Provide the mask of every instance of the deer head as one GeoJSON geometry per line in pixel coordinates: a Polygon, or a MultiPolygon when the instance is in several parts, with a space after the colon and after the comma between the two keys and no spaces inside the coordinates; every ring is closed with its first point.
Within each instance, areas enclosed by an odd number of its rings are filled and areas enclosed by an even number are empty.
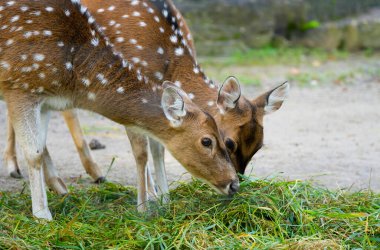
{"type": "Polygon", "coordinates": [[[276,111],[281,107],[283,102],[287,98],[289,90],[289,84],[286,82],[280,85],[252,100],[248,100],[242,96],[238,80],[234,77],[228,77],[221,86],[218,93],[217,101],[217,105],[220,111],[215,117],[225,144],[235,168],[240,174],[244,174],[247,164],[256,152],[262,147],[264,134],[263,127],[263,117],[276,111]]]}

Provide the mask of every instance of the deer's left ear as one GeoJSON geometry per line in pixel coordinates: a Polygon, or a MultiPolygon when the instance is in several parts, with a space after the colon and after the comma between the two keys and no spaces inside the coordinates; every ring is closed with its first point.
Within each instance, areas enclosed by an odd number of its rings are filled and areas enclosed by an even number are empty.
{"type": "Polygon", "coordinates": [[[282,106],[283,102],[287,99],[290,88],[290,86],[288,82],[286,82],[265,93],[254,100],[253,99],[253,104],[260,108],[264,108],[264,115],[269,114],[274,112],[278,110],[282,106]]]}
{"type": "Polygon", "coordinates": [[[235,108],[240,98],[241,94],[240,84],[236,78],[231,76],[226,79],[220,88],[218,94],[217,101],[217,105],[219,109],[222,114],[231,109],[235,108]]]}

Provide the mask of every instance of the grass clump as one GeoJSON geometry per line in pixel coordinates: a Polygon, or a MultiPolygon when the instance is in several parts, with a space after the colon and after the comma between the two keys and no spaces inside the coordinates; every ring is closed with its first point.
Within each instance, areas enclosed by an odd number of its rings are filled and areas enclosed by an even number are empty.
{"type": "Polygon", "coordinates": [[[171,192],[171,203],[166,205],[151,204],[150,212],[141,215],[137,212],[135,206],[136,190],[111,183],[72,190],[70,195],[62,197],[49,193],[50,207],[54,216],[54,222],[38,222],[32,218],[30,196],[25,194],[0,193],[0,249],[380,249],[380,195],[369,191],[354,192],[338,191],[331,191],[313,186],[308,182],[275,180],[255,180],[247,179],[241,183],[241,191],[232,198],[218,196],[204,184],[197,181],[181,184],[171,192]]]}

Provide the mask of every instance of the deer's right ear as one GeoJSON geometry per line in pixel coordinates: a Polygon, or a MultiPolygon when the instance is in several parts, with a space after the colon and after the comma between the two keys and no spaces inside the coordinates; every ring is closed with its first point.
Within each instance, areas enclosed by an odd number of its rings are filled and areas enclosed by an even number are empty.
{"type": "Polygon", "coordinates": [[[163,109],[165,115],[167,119],[171,122],[172,126],[177,127],[178,127],[182,124],[183,120],[182,118],[186,115],[185,103],[181,95],[178,91],[177,88],[169,85],[164,86],[164,88],[161,101],[161,105],[163,109]]]}
{"type": "Polygon", "coordinates": [[[221,113],[223,114],[227,111],[231,109],[235,108],[241,96],[241,92],[240,85],[237,79],[236,78],[231,76],[227,78],[220,88],[218,94],[217,101],[217,105],[221,113]]]}

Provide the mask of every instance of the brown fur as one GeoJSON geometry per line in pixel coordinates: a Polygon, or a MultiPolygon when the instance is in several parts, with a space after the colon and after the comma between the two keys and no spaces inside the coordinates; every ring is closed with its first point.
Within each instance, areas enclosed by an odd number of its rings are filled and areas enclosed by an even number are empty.
{"type": "MultiPolygon", "coordinates": [[[[0,56],[0,86],[8,105],[23,108],[23,104],[35,107],[43,103],[49,98],[61,97],[70,102],[70,106],[87,109],[101,114],[117,122],[143,131],[162,142],[185,167],[194,175],[209,182],[216,187],[225,187],[237,178],[232,168],[223,142],[219,136],[214,119],[202,112],[185,94],[181,95],[185,103],[187,114],[183,119],[182,125],[174,128],[164,116],[160,103],[162,88],[151,78],[150,82],[139,73],[138,66],[126,67],[122,59],[107,43],[107,38],[97,31],[92,34],[97,28],[96,23],[92,24],[88,23],[88,13],[81,14],[78,7],[68,0],[55,1],[51,0],[46,0],[35,2],[20,0],[11,6],[7,6],[5,1],[1,1],[1,5],[6,6],[0,19],[2,25],[8,25],[10,20],[15,16],[20,16],[12,26],[22,25],[24,30],[13,32],[7,29],[1,32],[0,39],[0,46],[2,50],[0,56]],[[52,36],[34,35],[28,38],[24,37],[25,31],[41,31],[48,30],[52,32],[52,36]],[[214,143],[211,151],[201,145],[201,139],[206,136],[212,139],[214,143]],[[20,12],[20,6],[27,5],[30,9],[24,13],[20,12]],[[92,83],[86,87],[82,81],[84,77],[92,83]],[[91,44],[92,38],[100,41],[96,47],[91,44]],[[22,68],[32,67],[31,72],[22,72],[22,68]],[[32,11],[41,11],[39,16],[31,15],[32,11]],[[20,57],[24,54],[28,55],[28,59],[23,61],[20,57]],[[46,11],[47,6],[53,7],[54,11],[46,11]],[[57,46],[58,42],[64,42],[64,47],[57,46]],[[65,9],[70,12],[69,18],[65,14],[65,9]],[[88,97],[89,92],[93,94],[93,98],[88,97]],[[116,92],[122,87],[123,93],[116,92]],[[107,79],[106,83],[101,83],[102,79],[107,79]],[[26,20],[33,20],[29,25],[26,20]],[[11,39],[12,46],[7,45],[11,39]],[[100,72],[104,76],[99,78],[100,72]],[[143,98],[148,103],[142,102],[143,98]]],[[[19,119],[15,109],[11,109],[11,120],[19,119]]],[[[157,67],[166,67],[157,60],[157,67]]],[[[159,35],[152,32],[152,36],[158,39],[159,35]]],[[[189,64],[194,59],[189,57],[189,64]]]]}

